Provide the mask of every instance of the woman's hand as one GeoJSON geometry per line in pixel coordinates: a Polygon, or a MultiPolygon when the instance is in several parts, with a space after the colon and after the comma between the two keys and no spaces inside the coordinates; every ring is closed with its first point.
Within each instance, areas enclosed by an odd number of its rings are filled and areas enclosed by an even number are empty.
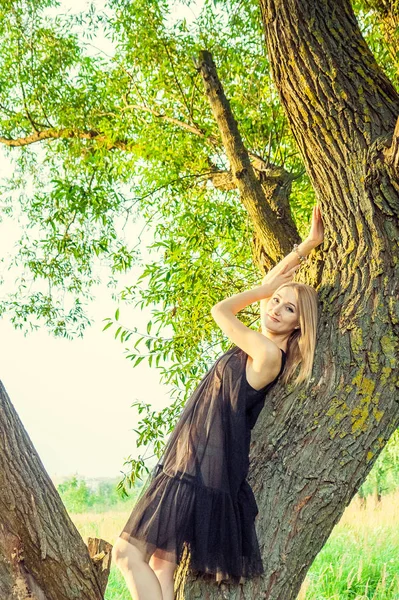
{"type": "Polygon", "coordinates": [[[313,243],[315,247],[323,243],[324,239],[324,226],[322,221],[320,208],[317,203],[313,208],[311,227],[307,240],[308,241],[313,243]]]}
{"type": "MultiPolygon", "coordinates": [[[[274,266],[262,279],[262,284],[268,284],[272,281],[277,283],[274,289],[277,289],[281,284],[291,280],[293,275],[295,274],[295,270],[301,266],[301,264],[291,267],[293,259],[296,263],[298,260],[296,253],[292,252],[274,266]],[[282,271],[283,268],[287,269],[282,271]]],[[[307,256],[312,250],[314,248],[323,243],[324,239],[324,227],[319,206],[317,203],[313,208],[311,227],[308,237],[298,246],[299,253],[303,256],[307,256]]],[[[262,302],[261,304],[261,311],[262,309],[262,302]]]]}
{"type": "Polygon", "coordinates": [[[290,267],[287,263],[283,264],[281,261],[269,272],[265,276],[262,281],[262,285],[264,285],[267,292],[266,297],[270,296],[280,286],[285,283],[291,282],[296,272],[300,268],[300,263],[290,267]]]}

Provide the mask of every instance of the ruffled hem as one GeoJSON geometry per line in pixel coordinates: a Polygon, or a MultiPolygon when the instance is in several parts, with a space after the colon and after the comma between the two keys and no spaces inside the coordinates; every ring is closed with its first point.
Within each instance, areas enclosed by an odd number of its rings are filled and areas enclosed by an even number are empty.
{"type": "Polygon", "coordinates": [[[258,511],[252,491],[247,481],[243,482],[235,499],[227,492],[202,485],[186,474],[166,475],[161,466],[136,504],[120,536],[144,551],[147,562],[156,549],[158,558],[179,564],[188,552],[190,570],[211,575],[217,582],[229,580],[241,583],[264,572],[254,524],[255,517],[258,511]]]}

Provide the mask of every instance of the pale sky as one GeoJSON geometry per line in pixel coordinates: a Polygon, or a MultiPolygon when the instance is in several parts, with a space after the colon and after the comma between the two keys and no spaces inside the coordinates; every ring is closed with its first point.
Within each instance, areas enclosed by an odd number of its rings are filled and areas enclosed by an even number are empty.
{"type": "MultiPolygon", "coordinates": [[[[43,329],[25,337],[4,318],[0,321],[0,377],[10,397],[48,472],[53,477],[76,473],[90,477],[108,476],[117,477],[122,467],[124,458],[131,454],[137,456],[138,451],[135,444],[136,435],[132,430],[137,424],[137,410],[130,405],[138,399],[152,404],[157,410],[169,404],[167,389],[159,384],[157,371],[148,367],[143,360],[136,369],[123,355],[123,345],[113,339],[112,328],[102,333],[102,318],[114,315],[115,303],[108,297],[106,288],[98,290],[97,299],[91,308],[95,323],[86,333],[83,339],[67,340],[52,337],[43,329]]],[[[138,326],[144,322],[144,315],[139,311],[128,315],[129,308],[121,308],[121,314],[130,317],[129,322],[138,326]]]]}
{"type": "MultiPolygon", "coordinates": [[[[54,338],[44,328],[27,336],[14,329],[5,316],[0,322],[0,377],[49,474],[55,478],[76,473],[86,477],[118,476],[128,455],[137,456],[134,428],[140,418],[131,404],[138,399],[153,404],[154,409],[158,410],[169,404],[168,389],[160,384],[157,370],[149,368],[145,360],[136,369],[123,355],[124,346],[113,338],[114,327],[104,332],[102,319],[114,316],[117,305],[111,298],[111,291],[104,285],[97,289],[96,299],[90,306],[90,313],[95,322],[82,339],[69,340],[54,338]]],[[[148,320],[150,314],[122,305],[120,321],[142,329],[148,320]]],[[[11,251],[16,234],[6,219],[0,225],[0,257],[11,251]]],[[[76,0],[64,0],[62,7],[81,11],[86,4],[76,0]]],[[[92,43],[110,52],[109,41],[96,38],[92,43]]],[[[134,281],[137,271],[125,276],[120,286],[134,281]]],[[[7,283],[0,288],[0,293],[4,294],[7,288],[7,283]]],[[[2,173],[7,165],[2,157],[2,173]]],[[[141,223],[135,231],[143,227],[141,223]]],[[[104,4],[97,1],[96,6],[104,4]]]]}
{"type": "MultiPolygon", "coordinates": [[[[103,331],[105,317],[114,318],[118,303],[112,297],[112,290],[108,288],[105,281],[93,289],[94,301],[88,303],[87,310],[92,326],[87,328],[83,338],[69,340],[52,336],[43,325],[40,329],[25,336],[21,331],[15,329],[5,315],[0,321],[0,377],[48,472],[55,478],[76,473],[86,477],[119,476],[125,458],[143,453],[145,449],[137,449],[135,442],[137,436],[133,430],[144,413],[139,416],[132,403],[138,400],[153,404],[153,410],[159,410],[170,403],[167,387],[160,384],[157,370],[151,369],[144,360],[135,369],[124,354],[124,349],[130,345],[114,339],[115,326],[103,331]]],[[[0,271],[5,281],[0,287],[1,296],[13,290],[16,270],[7,271],[8,255],[12,255],[19,230],[17,224],[6,218],[0,223],[0,257],[6,260],[0,271]]],[[[142,332],[150,317],[150,308],[143,311],[121,303],[119,323],[142,332]]],[[[119,276],[117,290],[133,283],[141,271],[141,267],[133,267],[128,273],[119,276]]],[[[129,225],[128,243],[136,240],[143,227],[143,222],[129,225]]],[[[10,165],[3,156],[1,161],[3,170],[10,165]]],[[[141,237],[147,243],[151,241],[151,232],[141,237]]],[[[151,259],[143,248],[144,259],[151,259]]],[[[132,345],[138,337],[132,336],[132,345]]]]}

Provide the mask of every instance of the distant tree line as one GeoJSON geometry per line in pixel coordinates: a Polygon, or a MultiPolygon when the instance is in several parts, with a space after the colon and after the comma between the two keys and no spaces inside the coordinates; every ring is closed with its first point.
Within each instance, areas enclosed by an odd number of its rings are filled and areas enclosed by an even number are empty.
{"type": "Polygon", "coordinates": [[[129,496],[123,495],[117,490],[117,482],[109,481],[101,481],[95,489],[90,485],[86,479],[77,475],[73,475],[61,483],[57,485],[57,489],[68,512],[73,513],[82,513],[90,511],[97,512],[104,512],[127,502],[131,503],[135,498],[142,484],[138,479],[129,496]]]}

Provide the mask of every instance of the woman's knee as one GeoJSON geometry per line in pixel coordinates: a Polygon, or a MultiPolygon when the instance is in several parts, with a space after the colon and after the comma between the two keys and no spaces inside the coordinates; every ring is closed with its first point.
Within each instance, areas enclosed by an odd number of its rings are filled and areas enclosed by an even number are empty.
{"type": "Polygon", "coordinates": [[[176,571],[177,566],[176,562],[171,561],[163,559],[158,556],[156,550],[152,555],[150,559],[150,565],[153,570],[159,572],[167,573],[173,576],[175,569],[176,571]]]}
{"type": "Polygon", "coordinates": [[[144,562],[145,558],[144,552],[134,545],[130,543],[119,537],[118,537],[113,547],[112,552],[112,558],[114,562],[120,569],[127,568],[131,567],[132,564],[136,562],[144,562]]]}

